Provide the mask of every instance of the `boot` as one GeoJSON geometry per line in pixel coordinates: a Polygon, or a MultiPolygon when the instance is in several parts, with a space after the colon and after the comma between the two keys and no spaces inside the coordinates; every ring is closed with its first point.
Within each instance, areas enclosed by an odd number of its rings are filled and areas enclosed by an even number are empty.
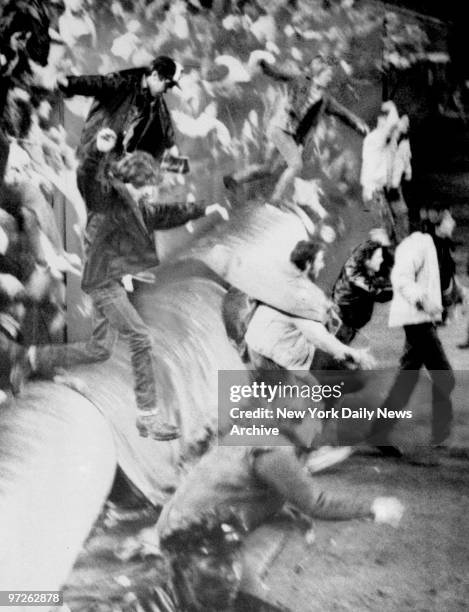
{"type": "Polygon", "coordinates": [[[155,440],[162,441],[168,441],[176,439],[180,437],[181,433],[178,427],[164,421],[159,413],[149,413],[141,412],[137,417],[136,425],[141,437],[149,437],[155,440]]]}

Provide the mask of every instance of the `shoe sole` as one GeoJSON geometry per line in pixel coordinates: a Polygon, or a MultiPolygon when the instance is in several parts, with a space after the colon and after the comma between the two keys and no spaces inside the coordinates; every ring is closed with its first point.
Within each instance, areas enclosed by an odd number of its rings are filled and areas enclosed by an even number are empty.
{"type": "Polygon", "coordinates": [[[324,456],[312,457],[307,463],[307,468],[310,473],[313,474],[317,473],[344,461],[352,455],[355,450],[351,447],[334,448],[323,455],[324,456]]]}
{"type": "Polygon", "coordinates": [[[147,438],[149,437],[154,440],[159,441],[170,441],[175,440],[181,437],[180,434],[173,434],[165,436],[163,435],[158,436],[155,434],[150,435],[150,433],[145,429],[143,429],[137,428],[140,437],[147,438]]]}

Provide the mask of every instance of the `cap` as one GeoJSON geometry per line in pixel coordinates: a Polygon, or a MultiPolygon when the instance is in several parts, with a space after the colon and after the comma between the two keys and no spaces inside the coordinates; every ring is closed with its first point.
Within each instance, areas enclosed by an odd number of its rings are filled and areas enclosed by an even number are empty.
{"type": "Polygon", "coordinates": [[[158,56],[152,63],[150,67],[152,71],[156,71],[161,77],[169,81],[170,86],[179,86],[178,83],[183,71],[183,66],[171,58],[166,56],[158,56]]]}

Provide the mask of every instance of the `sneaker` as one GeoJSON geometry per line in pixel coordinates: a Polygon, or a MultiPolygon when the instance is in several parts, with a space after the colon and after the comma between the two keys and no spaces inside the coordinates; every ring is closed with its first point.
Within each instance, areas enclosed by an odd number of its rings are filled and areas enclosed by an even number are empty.
{"type": "Polygon", "coordinates": [[[164,421],[159,414],[142,414],[137,417],[136,425],[140,436],[143,437],[150,437],[155,440],[162,441],[168,441],[176,439],[180,437],[181,433],[178,427],[164,421]]]}
{"type": "Polygon", "coordinates": [[[397,446],[393,445],[375,445],[375,448],[378,449],[383,457],[399,459],[403,457],[403,453],[397,446]]]}
{"type": "Polygon", "coordinates": [[[305,466],[308,472],[312,474],[322,471],[347,459],[354,451],[353,447],[349,446],[337,447],[327,446],[323,446],[310,454],[306,463],[305,466]]]}

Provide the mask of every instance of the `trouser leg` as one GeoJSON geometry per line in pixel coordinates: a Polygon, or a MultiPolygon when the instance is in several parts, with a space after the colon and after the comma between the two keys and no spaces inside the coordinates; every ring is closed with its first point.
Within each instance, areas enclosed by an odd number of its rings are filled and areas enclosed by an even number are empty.
{"type": "Polygon", "coordinates": [[[92,323],[93,327],[91,337],[88,341],[65,344],[40,345],[36,347],[34,371],[43,376],[52,376],[57,368],[63,368],[68,369],[81,364],[89,364],[107,360],[110,356],[118,334],[116,330],[112,328],[106,316],[93,303],[92,323]]]}
{"type": "Polygon", "coordinates": [[[94,292],[92,297],[96,308],[105,318],[113,330],[119,333],[127,342],[131,353],[131,360],[134,378],[134,386],[138,409],[150,412],[156,408],[156,388],[152,342],[149,330],[129,300],[122,284],[115,282],[104,291],[94,292]]]}
{"type": "MultiPolygon", "coordinates": [[[[408,402],[418,381],[419,371],[423,364],[424,360],[423,356],[425,348],[422,344],[422,340],[425,336],[424,332],[422,333],[421,325],[410,325],[404,327],[406,338],[404,352],[401,358],[400,363],[399,371],[387,396],[382,405],[383,408],[394,411],[402,409],[408,402]]],[[[378,444],[386,444],[388,438],[397,421],[390,418],[388,419],[376,419],[373,423],[370,435],[370,442],[378,444]]]]}
{"type": "Polygon", "coordinates": [[[302,153],[302,147],[298,145],[293,137],[280,128],[276,128],[272,130],[271,137],[272,141],[279,152],[281,157],[286,161],[287,167],[281,175],[274,190],[272,197],[274,202],[279,202],[283,196],[288,186],[301,171],[303,166],[302,153]]]}
{"type": "Polygon", "coordinates": [[[426,333],[425,352],[424,364],[428,371],[432,380],[432,442],[436,444],[443,442],[450,434],[453,412],[452,408],[451,395],[455,385],[455,380],[453,371],[437,333],[437,327],[432,324],[428,329],[426,333]]]}

